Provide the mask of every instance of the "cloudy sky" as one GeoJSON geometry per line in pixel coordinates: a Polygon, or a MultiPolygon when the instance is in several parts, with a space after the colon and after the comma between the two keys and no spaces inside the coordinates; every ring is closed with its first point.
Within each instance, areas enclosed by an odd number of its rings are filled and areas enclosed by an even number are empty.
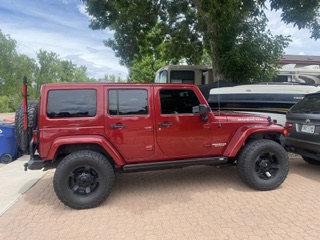
{"type": "Polygon", "coordinates": [[[94,31],[88,27],[89,23],[89,17],[85,12],[85,8],[80,0],[0,0],[0,28],[2,33],[10,35],[12,39],[16,40],[18,44],[18,52],[24,53],[33,58],[35,58],[37,52],[41,49],[57,53],[61,59],[67,59],[78,65],[85,65],[88,70],[87,72],[90,77],[102,77],[106,74],[110,75],[113,74],[125,78],[127,74],[127,69],[119,64],[119,60],[114,55],[113,50],[104,46],[103,40],[112,37],[112,33],[108,31],[94,31]]]}
{"type": "MultiPolygon", "coordinates": [[[[106,74],[120,76],[124,78],[127,76],[127,69],[119,64],[119,60],[114,55],[113,51],[103,45],[103,40],[112,37],[111,31],[93,31],[88,27],[90,18],[85,11],[85,7],[80,0],[0,0],[0,29],[4,34],[8,34],[18,42],[18,52],[24,53],[33,58],[40,49],[57,53],[61,59],[67,59],[78,65],[84,65],[88,68],[88,76],[98,78],[102,77],[106,74]]],[[[278,34],[291,35],[293,40],[289,47],[285,50],[286,54],[291,54],[314,55],[320,56],[320,43],[310,39],[308,30],[298,30],[292,26],[283,25],[280,21],[280,13],[274,12],[268,14],[270,20],[269,25],[274,34],[278,34]]]]}

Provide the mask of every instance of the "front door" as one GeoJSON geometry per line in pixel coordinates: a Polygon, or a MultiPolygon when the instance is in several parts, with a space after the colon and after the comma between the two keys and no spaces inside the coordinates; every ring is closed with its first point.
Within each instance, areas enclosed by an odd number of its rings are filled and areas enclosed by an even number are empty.
{"type": "Polygon", "coordinates": [[[202,121],[202,117],[198,114],[193,112],[193,107],[198,106],[200,103],[194,91],[190,89],[159,89],[156,96],[160,99],[160,104],[156,113],[157,117],[156,121],[157,127],[156,131],[157,137],[157,143],[163,153],[172,158],[178,157],[200,157],[208,153],[211,149],[211,134],[210,123],[202,121]]]}

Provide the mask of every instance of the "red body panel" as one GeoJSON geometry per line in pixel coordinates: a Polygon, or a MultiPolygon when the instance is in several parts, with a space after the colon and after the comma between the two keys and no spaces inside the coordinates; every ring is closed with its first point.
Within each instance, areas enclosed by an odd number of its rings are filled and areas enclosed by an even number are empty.
{"type": "Polygon", "coordinates": [[[100,84],[60,84],[44,85],[42,89],[39,108],[39,119],[38,123],[40,138],[38,150],[41,159],[53,160],[59,147],[70,144],[96,144],[104,148],[111,155],[117,166],[122,166],[128,163],[136,163],[176,159],[184,159],[201,157],[220,156],[234,157],[237,153],[248,136],[255,132],[277,132],[282,133],[283,127],[271,124],[265,117],[250,115],[227,113],[229,114],[208,111],[208,121],[204,122],[199,114],[161,114],[161,106],[159,98],[159,89],[188,89],[195,92],[201,104],[208,105],[200,91],[195,85],[169,84],[100,84]],[[97,97],[97,109],[95,117],[63,118],[50,119],[46,112],[48,93],[51,89],[83,89],[96,89],[97,97]],[[109,89],[145,89],[148,93],[148,114],[139,116],[112,116],[108,114],[108,93],[109,89]],[[170,123],[170,126],[160,126],[161,123],[170,123]],[[114,125],[120,125],[125,127],[113,128],[114,125]]]}

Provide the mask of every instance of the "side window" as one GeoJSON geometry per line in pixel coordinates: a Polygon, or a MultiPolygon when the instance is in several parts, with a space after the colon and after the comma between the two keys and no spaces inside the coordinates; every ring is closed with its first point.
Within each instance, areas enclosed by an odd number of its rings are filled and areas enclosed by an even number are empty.
{"type": "Polygon", "coordinates": [[[92,117],[96,115],[96,90],[90,89],[88,90],[53,90],[49,91],[48,96],[47,112],[47,116],[50,118],[83,117],[92,117]]]}
{"type": "Polygon", "coordinates": [[[174,89],[170,90],[164,89],[160,91],[161,115],[162,114],[180,114],[193,113],[193,110],[192,112],[194,106],[199,106],[197,105],[201,104],[193,90],[182,90],[174,89]]]}
{"type": "Polygon", "coordinates": [[[171,70],[170,75],[171,83],[179,83],[190,84],[194,84],[195,82],[195,73],[194,71],[190,71],[184,70],[186,71],[171,70]]]}
{"type": "Polygon", "coordinates": [[[159,83],[167,83],[168,81],[167,76],[168,74],[167,70],[164,70],[160,72],[159,77],[159,83]]]}
{"type": "Polygon", "coordinates": [[[137,90],[137,89],[132,90],[121,89],[117,90],[109,90],[108,99],[108,109],[109,115],[144,115],[148,114],[148,100],[147,91],[141,89],[137,90]]]}
{"type": "Polygon", "coordinates": [[[167,83],[167,70],[163,70],[159,72],[157,72],[155,79],[155,83],[167,83]]]}

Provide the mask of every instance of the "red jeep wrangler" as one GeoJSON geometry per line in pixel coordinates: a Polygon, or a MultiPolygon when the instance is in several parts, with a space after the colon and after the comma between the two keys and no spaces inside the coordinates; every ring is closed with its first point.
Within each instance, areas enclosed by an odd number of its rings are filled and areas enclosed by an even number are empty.
{"type": "Polygon", "coordinates": [[[250,186],[258,190],[269,190],[277,188],[286,178],[289,168],[288,154],[281,145],[284,128],[275,124],[267,117],[229,112],[211,112],[207,102],[197,87],[193,85],[171,84],[134,84],[75,83],[71,84],[47,84],[42,86],[40,101],[29,101],[28,107],[21,105],[16,114],[16,125],[17,137],[21,148],[30,151],[30,160],[25,165],[25,169],[45,169],[56,167],[53,181],[54,189],[59,199],[69,207],[79,209],[96,207],[104,201],[110,193],[115,181],[115,174],[119,173],[182,167],[193,165],[236,164],[240,178],[250,186]],[[23,114],[28,108],[29,112],[27,117],[29,128],[23,120],[23,114]]]}

